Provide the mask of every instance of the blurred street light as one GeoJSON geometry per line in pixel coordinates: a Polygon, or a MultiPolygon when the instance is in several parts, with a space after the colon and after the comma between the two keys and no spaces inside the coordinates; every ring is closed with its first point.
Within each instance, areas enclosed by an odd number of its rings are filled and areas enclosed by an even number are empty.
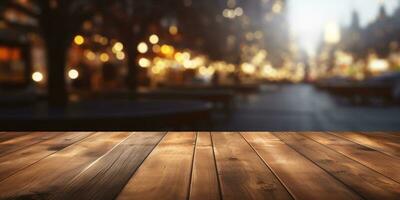
{"type": "Polygon", "coordinates": [[[173,25],[169,27],[169,33],[172,35],[174,35],[178,34],[178,27],[175,25],[173,25]]]}
{"type": "Polygon", "coordinates": [[[328,23],[325,28],[324,38],[326,43],[331,44],[337,44],[341,39],[341,35],[339,25],[338,27],[337,23],[331,22],[332,23],[328,23]]]}
{"type": "Polygon", "coordinates": [[[123,44],[120,42],[116,42],[113,47],[112,49],[114,53],[120,51],[122,51],[124,48],[123,44]]]}
{"type": "Polygon", "coordinates": [[[71,69],[70,71],[69,69],[68,76],[69,78],[73,80],[77,79],[79,76],[79,72],[77,70],[73,69],[71,69]]]}
{"type": "Polygon", "coordinates": [[[140,58],[138,63],[140,67],[145,68],[146,68],[150,67],[151,63],[149,59],[145,58],[140,58]]]}
{"type": "Polygon", "coordinates": [[[144,42],[142,42],[138,44],[137,48],[138,52],[143,54],[147,52],[148,50],[148,45],[144,42]]]}
{"type": "Polygon", "coordinates": [[[159,41],[159,37],[156,35],[154,34],[149,37],[149,42],[152,44],[157,44],[159,41]]]}
{"type": "Polygon", "coordinates": [[[378,73],[387,71],[389,68],[389,64],[387,60],[383,59],[372,59],[369,63],[369,65],[368,66],[370,71],[374,73],[378,73]]]}
{"type": "Polygon", "coordinates": [[[36,82],[41,82],[43,79],[43,74],[40,72],[34,72],[32,75],[32,80],[36,82]]]}
{"type": "Polygon", "coordinates": [[[74,38],[74,43],[77,45],[82,45],[85,41],[84,37],[80,35],[76,35],[74,38]]]}

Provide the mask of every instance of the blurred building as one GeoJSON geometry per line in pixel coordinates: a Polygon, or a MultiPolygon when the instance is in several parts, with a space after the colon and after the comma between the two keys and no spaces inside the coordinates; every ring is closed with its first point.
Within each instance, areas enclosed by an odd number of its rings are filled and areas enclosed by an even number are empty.
{"type": "Polygon", "coordinates": [[[35,53],[32,48],[35,44],[37,38],[31,33],[35,31],[36,21],[24,13],[25,10],[33,9],[30,4],[26,3],[24,4],[20,4],[16,1],[12,3],[3,0],[0,4],[0,83],[0,87],[5,88],[24,88],[30,84],[33,65],[32,62],[34,54],[35,53]]]}
{"type": "MultiPolygon", "coordinates": [[[[236,76],[242,76],[249,79],[287,77],[292,74],[297,65],[293,61],[293,55],[289,48],[290,42],[287,18],[287,0],[205,0],[201,1],[185,0],[170,0],[160,4],[155,1],[143,1],[136,3],[121,0],[115,2],[109,6],[105,6],[108,10],[103,13],[98,12],[94,13],[82,23],[81,29],[74,33],[72,42],[67,51],[65,67],[66,84],[72,88],[95,90],[124,87],[125,77],[132,73],[132,68],[137,68],[136,78],[140,84],[150,84],[149,79],[177,82],[194,81],[199,77],[211,81],[214,74],[222,74],[223,79],[237,80],[236,76]]],[[[32,82],[41,87],[46,87],[48,75],[45,42],[51,38],[43,38],[37,16],[43,11],[31,0],[11,0],[0,2],[0,82],[17,83],[28,85],[32,82]]]]}
{"type": "MultiPolygon", "coordinates": [[[[363,79],[367,77],[381,74],[387,72],[400,70],[400,51],[399,47],[400,41],[400,1],[399,6],[392,15],[388,15],[383,4],[380,6],[378,14],[375,20],[374,20],[365,27],[360,26],[358,13],[355,10],[352,15],[352,21],[349,27],[338,27],[338,31],[339,39],[333,43],[326,39],[321,43],[317,59],[317,65],[319,68],[319,75],[323,77],[330,76],[339,76],[348,77],[356,79],[363,79]]],[[[325,36],[331,34],[332,30],[326,30],[325,36]]]]}

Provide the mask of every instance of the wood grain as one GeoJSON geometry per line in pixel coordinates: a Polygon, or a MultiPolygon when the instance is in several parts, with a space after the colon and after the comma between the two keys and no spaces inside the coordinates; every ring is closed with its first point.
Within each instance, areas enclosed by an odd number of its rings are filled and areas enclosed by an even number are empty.
{"type": "Polygon", "coordinates": [[[312,140],[297,133],[276,133],[275,135],[291,147],[312,161],[351,188],[366,199],[372,199],[377,200],[386,199],[390,199],[394,200],[400,198],[400,184],[353,160],[312,140]]]}
{"type": "Polygon", "coordinates": [[[162,138],[165,133],[159,132],[147,133],[132,133],[125,141],[103,156],[88,168],[60,189],[56,193],[51,199],[92,199],[101,200],[114,199],[123,188],[140,165],[162,138]]]}
{"type": "Polygon", "coordinates": [[[48,140],[45,140],[39,143],[30,146],[23,149],[6,155],[0,158],[0,181],[10,176],[18,171],[27,167],[48,156],[56,152],[61,150],[70,145],[87,137],[93,133],[85,133],[59,133],[54,137],[48,140]]]}
{"type": "Polygon", "coordinates": [[[267,164],[280,180],[288,189],[294,197],[296,199],[324,199],[328,200],[343,199],[362,199],[356,194],[344,185],[331,176],[319,167],[298,153],[272,134],[264,132],[259,132],[257,133],[242,133],[243,136],[255,150],[263,160],[267,164]]]}
{"type": "Polygon", "coordinates": [[[173,200],[183,200],[188,198],[190,183],[194,146],[196,138],[196,133],[168,133],[140,167],[128,183],[120,194],[117,199],[143,199],[150,200],[154,199],[173,200]]]}
{"type": "Polygon", "coordinates": [[[316,141],[321,144],[323,144],[331,149],[336,151],[364,165],[399,183],[400,183],[400,174],[398,171],[393,169],[400,169],[400,160],[397,159],[365,146],[358,144],[331,134],[313,132],[315,133],[303,133],[303,135],[316,141]]]}
{"type": "Polygon", "coordinates": [[[27,168],[0,182],[0,199],[43,199],[47,198],[55,191],[71,180],[97,159],[123,140],[130,134],[127,133],[97,133],[80,142],[72,145],[46,158],[27,168]]]}
{"type": "Polygon", "coordinates": [[[335,135],[352,141],[361,145],[363,145],[381,152],[392,156],[400,159],[400,137],[398,137],[388,134],[372,132],[370,133],[365,133],[347,132],[344,132],[340,133],[334,133],[335,135]]]}
{"type": "Polygon", "coordinates": [[[397,171],[400,167],[398,154],[400,136],[393,133],[311,133],[233,133],[185,132],[162,133],[138,132],[132,133],[124,132],[73,133],[69,132],[51,133],[40,132],[30,133],[0,132],[0,195],[0,199],[151,199],[245,199],[354,199],[359,198],[379,200],[384,199],[400,199],[400,175],[397,171]]]}
{"type": "Polygon", "coordinates": [[[25,135],[26,134],[28,133],[12,132],[0,132],[0,143],[14,138],[25,135]]]}
{"type": "Polygon", "coordinates": [[[212,143],[211,136],[209,132],[203,132],[197,134],[197,139],[193,164],[192,178],[191,183],[190,200],[218,200],[221,198],[220,195],[218,179],[215,160],[214,156],[212,143]]]}
{"type": "Polygon", "coordinates": [[[29,133],[22,136],[15,137],[0,143],[0,157],[5,155],[19,150],[29,146],[46,140],[54,137],[58,135],[57,133],[36,132],[32,133],[29,133]]]}
{"type": "Polygon", "coordinates": [[[292,199],[292,198],[286,189],[257,155],[239,133],[213,133],[212,136],[218,172],[219,175],[223,199],[236,199],[240,200],[253,199],[292,199]]]}

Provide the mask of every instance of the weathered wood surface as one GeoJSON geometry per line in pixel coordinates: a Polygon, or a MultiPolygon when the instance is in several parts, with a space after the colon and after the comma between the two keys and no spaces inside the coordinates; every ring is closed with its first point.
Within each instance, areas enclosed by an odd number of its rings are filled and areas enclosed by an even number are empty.
{"type": "Polygon", "coordinates": [[[0,132],[0,199],[186,199],[200,200],[240,199],[400,199],[400,135],[393,133],[357,133],[353,132],[333,133],[306,132],[302,133],[281,133],[259,132],[252,133],[224,132],[168,132],[66,132],[52,133],[40,132],[24,133],[0,132]]]}

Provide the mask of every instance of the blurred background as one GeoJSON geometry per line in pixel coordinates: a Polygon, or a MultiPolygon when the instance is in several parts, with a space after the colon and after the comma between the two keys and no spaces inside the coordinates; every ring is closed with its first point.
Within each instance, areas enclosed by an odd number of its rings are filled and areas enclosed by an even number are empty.
{"type": "Polygon", "coordinates": [[[0,5],[0,130],[221,130],[316,131],[395,131],[400,129],[400,0],[341,0],[331,1],[309,0],[73,0],[1,0],[0,5]]]}

